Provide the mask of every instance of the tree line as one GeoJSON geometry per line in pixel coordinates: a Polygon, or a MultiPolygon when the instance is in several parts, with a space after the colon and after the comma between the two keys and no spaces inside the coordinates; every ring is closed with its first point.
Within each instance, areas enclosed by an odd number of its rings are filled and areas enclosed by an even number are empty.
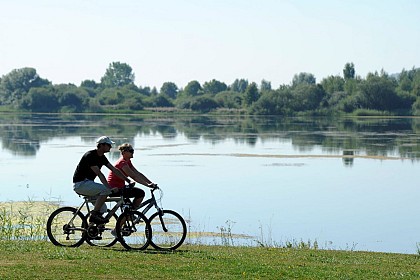
{"type": "Polygon", "coordinates": [[[92,80],[83,80],[79,86],[72,84],[61,84],[53,85],[50,81],[39,76],[34,68],[26,68],[16,69],[0,78],[0,107],[16,110],[22,110],[36,112],[136,112],[149,108],[169,108],[202,112],[208,112],[216,110],[224,111],[226,110],[250,114],[267,115],[281,115],[314,114],[324,115],[340,113],[420,115],[420,69],[402,70],[399,74],[390,75],[384,71],[369,73],[364,79],[356,75],[354,63],[346,63],[342,71],[343,75],[333,75],[323,78],[318,84],[313,74],[304,72],[295,74],[290,84],[280,86],[276,89],[272,88],[270,81],[262,80],[259,84],[243,79],[237,79],[229,85],[215,79],[202,83],[192,80],[183,88],[172,82],[164,82],[160,89],[135,85],[135,75],[129,64],[118,62],[111,62],[99,82],[92,80]]]}

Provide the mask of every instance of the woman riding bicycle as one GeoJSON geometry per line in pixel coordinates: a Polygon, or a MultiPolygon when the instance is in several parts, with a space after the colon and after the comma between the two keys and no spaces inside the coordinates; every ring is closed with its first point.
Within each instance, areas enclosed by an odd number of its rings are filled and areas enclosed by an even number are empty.
{"type": "MultiPolygon", "coordinates": [[[[148,187],[152,188],[157,185],[152,182],[143,174],[137,170],[131,162],[131,158],[133,158],[134,150],[132,146],[128,143],[124,143],[118,147],[121,153],[121,157],[115,162],[114,166],[119,170],[126,176],[131,178],[136,182],[148,187]]],[[[115,192],[110,196],[119,196],[123,194],[126,197],[134,197],[133,205],[134,209],[137,209],[141,203],[145,195],[145,193],[142,189],[134,187],[125,189],[123,193],[122,193],[125,186],[125,182],[121,178],[111,171],[108,176],[107,181],[111,188],[118,188],[119,192],[115,192]]]]}

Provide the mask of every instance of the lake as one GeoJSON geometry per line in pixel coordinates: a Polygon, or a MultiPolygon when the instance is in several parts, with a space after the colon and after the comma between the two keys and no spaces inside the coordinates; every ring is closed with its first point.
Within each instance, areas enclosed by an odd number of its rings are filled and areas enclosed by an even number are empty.
{"type": "Polygon", "coordinates": [[[64,205],[78,205],[81,200],[72,190],[73,171],[84,152],[95,147],[95,139],[102,135],[109,136],[117,143],[107,156],[112,163],[120,157],[116,146],[125,142],[131,142],[135,149],[133,164],[163,189],[162,207],[180,212],[189,222],[189,231],[205,233],[197,242],[213,244],[226,243],[237,245],[283,245],[289,243],[318,243],[318,248],[408,253],[416,253],[420,235],[420,189],[418,181],[420,152],[420,118],[299,118],[226,116],[213,117],[199,116],[91,115],[1,114],[0,119],[0,190],[0,201],[59,200],[64,205]]]}

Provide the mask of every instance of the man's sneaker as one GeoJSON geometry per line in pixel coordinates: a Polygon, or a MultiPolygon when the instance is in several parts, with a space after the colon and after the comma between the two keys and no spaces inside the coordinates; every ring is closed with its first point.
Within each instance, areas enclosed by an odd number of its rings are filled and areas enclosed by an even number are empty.
{"type": "Polygon", "coordinates": [[[108,222],[109,220],[101,216],[102,215],[98,212],[96,212],[92,211],[91,214],[90,219],[89,217],[89,222],[99,224],[104,224],[108,222]]]}
{"type": "Polygon", "coordinates": [[[115,238],[117,238],[117,234],[115,229],[113,229],[112,228],[111,233],[115,238]]]}

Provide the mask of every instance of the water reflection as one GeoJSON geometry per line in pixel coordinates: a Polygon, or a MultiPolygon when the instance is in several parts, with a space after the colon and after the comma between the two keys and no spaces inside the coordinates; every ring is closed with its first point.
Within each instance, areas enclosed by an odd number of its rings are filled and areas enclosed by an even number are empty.
{"type": "Polygon", "coordinates": [[[259,141],[290,141],[295,149],[300,153],[306,153],[321,148],[323,153],[328,154],[342,155],[344,165],[353,166],[354,156],[360,155],[407,158],[415,160],[420,159],[419,133],[419,119],[415,118],[342,118],[338,119],[324,118],[294,118],[266,117],[262,118],[241,116],[216,117],[200,116],[185,116],[181,117],[136,115],[82,115],[6,114],[0,116],[0,136],[3,148],[11,151],[15,154],[25,156],[35,156],[43,143],[55,137],[80,136],[85,142],[90,142],[99,135],[109,135],[116,139],[122,138],[131,143],[136,135],[148,135],[159,134],[165,139],[175,138],[180,133],[191,141],[198,140],[217,144],[229,139],[252,146],[259,141]]]}
{"type": "Polygon", "coordinates": [[[354,151],[352,150],[344,150],[343,153],[343,162],[345,166],[352,166],[354,162],[354,151]]]}
{"type": "MultiPolygon", "coordinates": [[[[417,181],[419,150],[419,120],[414,118],[341,118],[337,119],[317,118],[278,118],[173,116],[107,115],[4,115],[0,115],[0,162],[4,175],[0,181],[4,189],[0,194],[0,201],[15,201],[55,199],[68,206],[80,204],[80,198],[74,193],[71,182],[75,166],[84,152],[94,147],[94,140],[101,134],[110,135],[117,143],[132,142],[139,151],[135,155],[136,166],[165,189],[164,207],[177,210],[190,220],[190,228],[196,232],[220,233],[220,228],[228,220],[236,222],[232,233],[249,235],[278,242],[298,240],[316,240],[321,244],[333,242],[328,248],[345,249],[348,244],[358,244],[356,250],[411,252],[416,249],[420,225],[414,222],[420,210],[417,200],[420,194],[417,181]]],[[[112,163],[119,158],[118,149],[106,155],[112,163]]]]}

